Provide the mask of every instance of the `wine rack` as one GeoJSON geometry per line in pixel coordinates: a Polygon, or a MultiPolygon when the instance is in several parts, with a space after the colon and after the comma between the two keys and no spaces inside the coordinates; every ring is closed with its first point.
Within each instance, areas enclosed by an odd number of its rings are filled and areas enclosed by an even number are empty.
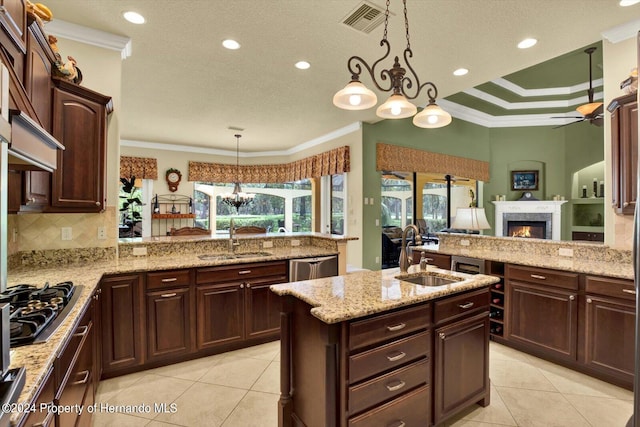
{"type": "Polygon", "coordinates": [[[504,337],[504,333],[505,325],[504,321],[505,315],[505,291],[504,268],[504,263],[491,261],[487,261],[486,265],[487,269],[486,274],[501,278],[499,282],[491,285],[490,318],[490,335],[492,339],[498,338],[499,339],[504,337]]]}

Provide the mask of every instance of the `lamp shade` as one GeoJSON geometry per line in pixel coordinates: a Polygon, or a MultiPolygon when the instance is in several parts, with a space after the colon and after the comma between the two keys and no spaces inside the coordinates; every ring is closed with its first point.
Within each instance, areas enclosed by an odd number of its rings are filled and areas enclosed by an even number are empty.
{"type": "Polygon", "coordinates": [[[423,128],[436,128],[443,127],[451,123],[452,119],[451,115],[445,111],[434,102],[429,104],[419,113],[414,116],[413,121],[413,125],[423,128]]]}
{"type": "Polygon", "coordinates": [[[417,107],[411,103],[401,94],[393,94],[382,104],[377,108],[376,113],[378,117],[386,119],[400,119],[413,116],[417,111],[417,107]]]}
{"type": "Polygon", "coordinates": [[[485,212],[484,208],[457,208],[456,216],[451,226],[452,229],[475,230],[479,230],[491,228],[486,218],[485,212]]]}
{"type": "Polygon", "coordinates": [[[377,95],[357,80],[353,80],[334,95],[333,100],[334,105],[340,108],[348,110],[361,110],[370,108],[376,105],[377,101],[377,95]]]}

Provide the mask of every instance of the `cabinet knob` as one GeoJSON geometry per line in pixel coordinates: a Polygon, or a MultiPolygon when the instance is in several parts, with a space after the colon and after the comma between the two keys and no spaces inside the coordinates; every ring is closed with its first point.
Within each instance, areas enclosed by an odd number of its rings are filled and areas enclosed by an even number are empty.
{"type": "Polygon", "coordinates": [[[629,202],[624,202],[623,205],[623,207],[628,207],[629,206],[629,202]]]}
{"type": "Polygon", "coordinates": [[[592,299],[591,298],[587,298],[586,302],[590,304],[592,303],[592,299]]]}
{"type": "Polygon", "coordinates": [[[446,336],[445,334],[441,332],[440,334],[439,332],[439,338],[443,340],[447,337],[446,336]]]}
{"type": "Polygon", "coordinates": [[[573,301],[574,299],[575,301],[575,296],[574,295],[570,295],[569,298],[569,300],[573,301]]]}
{"type": "Polygon", "coordinates": [[[101,202],[97,201],[95,202],[96,206],[101,206],[101,202]]]}
{"type": "Polygon", "coordinates": [[[251,284],[249,283],[246,284],[247,288],[251,288],[251,284]]]}
{"type": "Polygon", "coordinates": [[[244,283],[242,283],[239,285],[240,289],[243,289],[244,287],[244,283]]]}

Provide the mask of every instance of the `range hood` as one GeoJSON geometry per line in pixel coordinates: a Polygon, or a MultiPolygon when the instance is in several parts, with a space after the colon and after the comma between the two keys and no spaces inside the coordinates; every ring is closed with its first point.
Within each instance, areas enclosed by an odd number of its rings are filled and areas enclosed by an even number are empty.
{"type": "Polygon", "coordinates": [[[64,146],[32,119],[23,112],[16,110],[10,110],[11,136],[11,141],[8,151],[10,164],[27,164],[52,173],[56,168],[58,150],[64,150],[64,146]]]}

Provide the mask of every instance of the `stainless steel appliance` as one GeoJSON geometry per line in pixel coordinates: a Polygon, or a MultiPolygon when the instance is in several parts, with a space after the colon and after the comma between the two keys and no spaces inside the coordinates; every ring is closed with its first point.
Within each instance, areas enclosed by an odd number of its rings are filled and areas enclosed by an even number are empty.
{"type": "Polygon", "coordinates": [[[338,274],[338,260],[336,255],[331,256],[296,259],[290,260],[290,281],[294,281],[309,280],[318,278],[334,276],[338,274]]]}
{"type": "Polygon", "coordinates": [[[454,271],[471,274],[484,274],[485,270],[485,261],[480,259],[473,258],[460,256],[452,256],[451,260],[451,270],[454,271]]]}

